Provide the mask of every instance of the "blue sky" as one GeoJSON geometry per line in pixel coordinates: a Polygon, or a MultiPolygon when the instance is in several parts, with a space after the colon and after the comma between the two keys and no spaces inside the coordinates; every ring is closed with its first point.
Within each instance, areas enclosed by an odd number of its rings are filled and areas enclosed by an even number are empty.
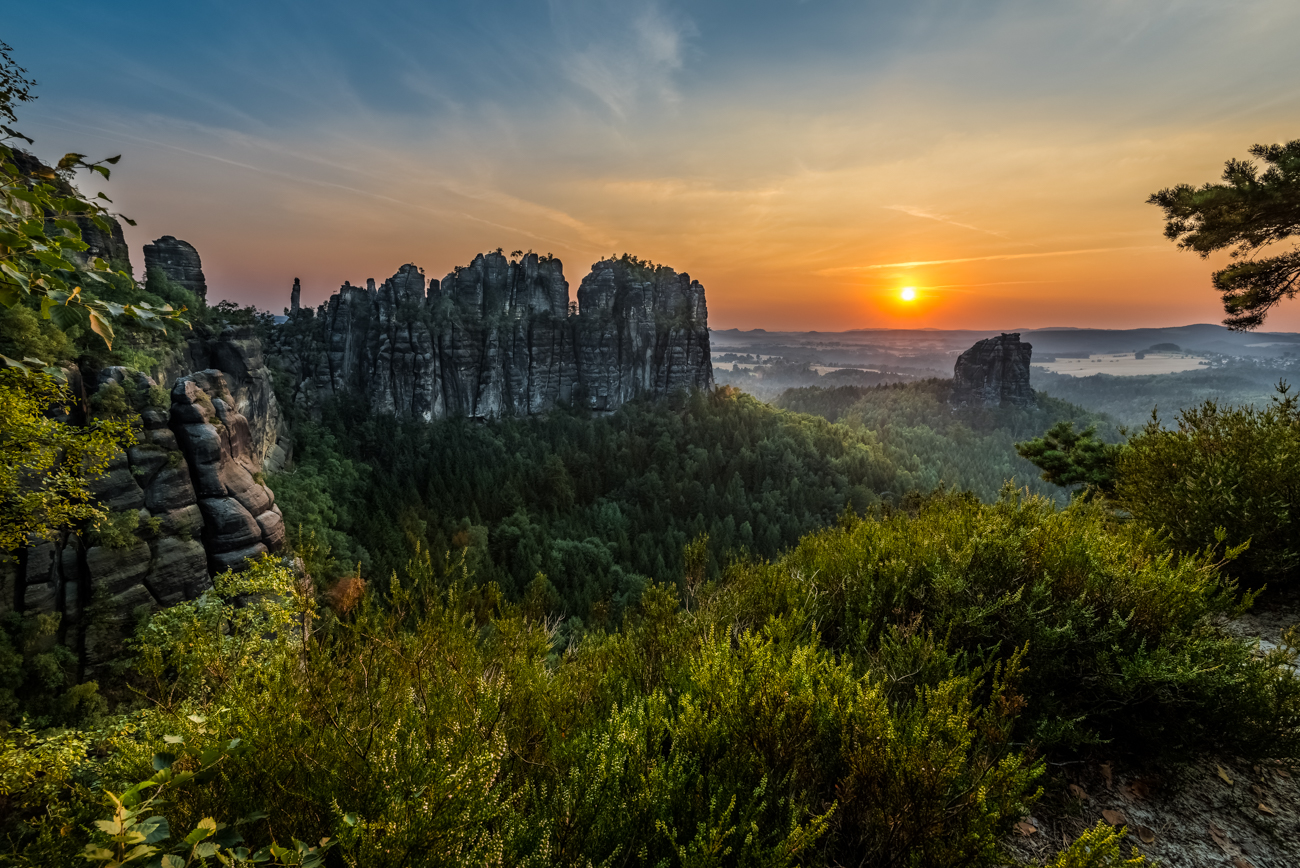
{"type": "MultiPolygon", "coordinates": [[[[1146,2],[649,2],[267,3],[48,2],[9,9],[1,36],[38,81],[39,101],[23,107],[19,123],[47,157],[68,150],[125,155],[108,191],[141,226],[128,235],[135,248],[164,233],[196,243],[217,293],[278,310],[295,275],[315,302],[346,279],[382,278],[410,260],[437,276],[485,249],[534,249],[560,254],[573,287],[597,257],[626,250],[688,271],[707,285],[714,326],[830,328],[917,324],[941,326],[1149,325],[1218,320],[1206,264],[1163,241],[1158,211],[1142,201],[1160,186],[1209,180],[1253,142],[1300,138],[1299,4],[1277,0],[1146,2]],[[922,290],[915,305],[895,302],[904,283],[922,290]]],[[[1300,329],[1300,314],[1287,310],[1270,326],[1300,329]]]]}

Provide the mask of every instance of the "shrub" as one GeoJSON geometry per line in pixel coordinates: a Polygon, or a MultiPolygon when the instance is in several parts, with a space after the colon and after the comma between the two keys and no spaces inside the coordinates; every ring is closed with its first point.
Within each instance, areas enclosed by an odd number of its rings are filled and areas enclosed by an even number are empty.
{"type": "Polygon", "coordinates": [[[1181,414],[1174,430],[1162,428],[1156,416],[1132,438],[1118,460],[1119,481],[1116,492],[1117,502],[1139,520],[1166,533],[1176,548],[1187,553],[1212,546],[1219,552],[1249,542],[1249,548],[1227,569],[1249,583],[1294,582],[1300,565],[1300,510],[1300,406],[1283,383],[1271,403],[1265,407],[1222,407],[1212,400],[1181,414]]]}
{"type": "Polygon", "coordinates": [[[1207,626],[1212,616],[1235,613],[1251,601],[1218,571],[1213,555],[1172,555],[1154,530],[1116,522],[1102,505],[1077,502],[1062,510],[1043,498],[1024,498],[1008,487],[999,503],[984,506],[968,495],[937,495],[914,505],[913,510],[848,521],[845,526],[811,535],[776,564],[737,566],[724,589],[726,620],[756,627],[772,616],[795,616],[837,650],[854,656],[902,695],[956,672],[977,672],[1027,647],[1021,690],[1027,706],[1017,725],[1016,736],[1054,750],[1111,740],[1132,751],[1190,750],[1226,743],[1241,751],[1257,751],[1264,741],[1280,740],[1269,747],[1294,751],[1300,717],[1300,682],[1291,677],[1282,656],[1254,659],[1247,647],[1207,626]]]}

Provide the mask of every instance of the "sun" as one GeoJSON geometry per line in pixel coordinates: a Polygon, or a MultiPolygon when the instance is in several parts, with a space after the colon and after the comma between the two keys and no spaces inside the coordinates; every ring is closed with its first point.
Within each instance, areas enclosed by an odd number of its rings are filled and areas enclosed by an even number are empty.
{"type": "Polygon", "coordinates": [[[909,286],[902,288],[900,294],[901,300],[910,302],[916,299],[916,291],[914,287],[909,286]]]}

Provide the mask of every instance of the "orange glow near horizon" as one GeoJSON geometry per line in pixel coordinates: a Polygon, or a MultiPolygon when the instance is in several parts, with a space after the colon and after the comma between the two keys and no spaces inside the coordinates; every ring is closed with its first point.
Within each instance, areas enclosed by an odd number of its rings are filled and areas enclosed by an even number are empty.
{"type": "MultiPolygon", "coordinates": [[[[16,55],[41,85],[39,101],[24,108],[20,126],[47,161],[67,152],[123,156],[104,192],[140,225],[124,228],[140,278],[142,245],[170,234],[198,248],[212,297],[280,312],[299,277],[303,304],[319,305],[343,284],[385,279],[410,262],[437,279],[486,250],[533,250],[560,258],[572,300],[593,261],[627,252],[688,274],[705,286],[711,327],[803,331],[900,327],[995,330],[1060,326],[1126,328],[1220,322],[1225,314],[1209,276],[1225,259],[1181,252],[1163,236],[1163,214],[1146,199],[1165,187],[1213,182],[1253,145],[1300,138],[1300,91],[1295,87],[1300,6],[1295,0],[1245,0],[1245,5],[1112,3],[914,4],[783,3],[753,13],[739,4],[549,2],[545,4],[377,4],[379,10],[326,1],[329,12],[311,16],[250,14],[239,2],[173,16],[95,12],[93,24],[71,31],[32,3],[13,11],[16,55]]],[[[1300,332],[1300,299],[1271,311],[1263,330],[1300,332]]]]}
{"type": "MultiPolygon", "coordinates": [[[[425,167],[422,153],[362,148],[353,139],[273,145],[236,137],[187,143],[187,149],[151,149],[130,138],[108,193],[140,226],[125,229],[139,273],[141,245],[168,233],[197,246],[214,296],[280,312],[295,277],[302,278],[302,304],[320,304],[343,283],[384,279],[411,262],[435,279],[497,247],[554,253],[563,263],[572,299],[593,261],[626,252],[670,266],[705,285],[711,328],[838,331],[863,328],[1022,329],[1056,326],[1127,328],[1221,322],[1224,314],[1209,275],[1226,260],[1183,253],[1163,237],[1162,214],[1144,200],[1161,187],[1214,180],[1229,157],[1244,157],[1249,143],[1283,141],[1300,134],[1289,116],[1203,129],[1098,130],[1056,122],[1009,124],[953,139],[935,129],[905,158],[834,151],[821,166],[794,158],[864,134],[854,118],[802,138],[802,126],[756,119],[738,143],[718,132],[715,147],[727,160],[707,162],[707,174],[681,162],[611,167],[606,175],[570,165],[479,170],[480,153],[446,147],[438,171],[425,167]],[[193,155],[203,147],[221,154],[222,164],[193,155]],[[299,150],[313,150],[317,161],[299,160],[299,150]],[[341,177],[339,166],[365,166],[341,177]]],[[[1299,301],[1280,305],[1263,327],[1267,331],[1300,331],[1299,301]]],[[[909,128],[923,122],[901,114],[890,128],[909,128]]],[[[65,142],[52,133],[45,140],[52,152],[65,142]]],[[[649,133],[643,148],[655,153],[660,142],[649,133]]]]}

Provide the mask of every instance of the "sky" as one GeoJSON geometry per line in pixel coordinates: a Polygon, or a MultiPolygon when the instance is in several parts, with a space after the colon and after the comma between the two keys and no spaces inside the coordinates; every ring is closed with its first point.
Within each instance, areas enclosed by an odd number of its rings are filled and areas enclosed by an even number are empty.
{"type": "MultiPolygon", "coordinates": [[[[1223,312],[1208,275],[1226,259],[1203,260],[1164,239],[1161,211],[1144,200],[1163,187],[1218,180],[1225,162],[1256,143],[1300,139],[1300,4],[1292,0],[874,0],[352,2],[281,0],[45,2],[7,8],[0,36],[38,84],[36,101],[19,107],[19,124],[40,156],[123,154],[105,191],[138,226],[126,229],[138,273],[143,244],[166,233],[192,242],[201,254],[211,295],[280,312],[295,276],[302,280],[304,303],[319,304],[344,281],[382,280],[410,261],[437,278],[484,250],[532,250],[561,257],[573,295],[593,261],[626,252],[687,272],[706,287],[712,328],[831,331],[884,327],[1004,329],[1061,326],[1127,328],[1221,321],[1223,312]]],[[[1300,300],[1271,315],[1267,330],[1300,331],[1300,300]]]]}

